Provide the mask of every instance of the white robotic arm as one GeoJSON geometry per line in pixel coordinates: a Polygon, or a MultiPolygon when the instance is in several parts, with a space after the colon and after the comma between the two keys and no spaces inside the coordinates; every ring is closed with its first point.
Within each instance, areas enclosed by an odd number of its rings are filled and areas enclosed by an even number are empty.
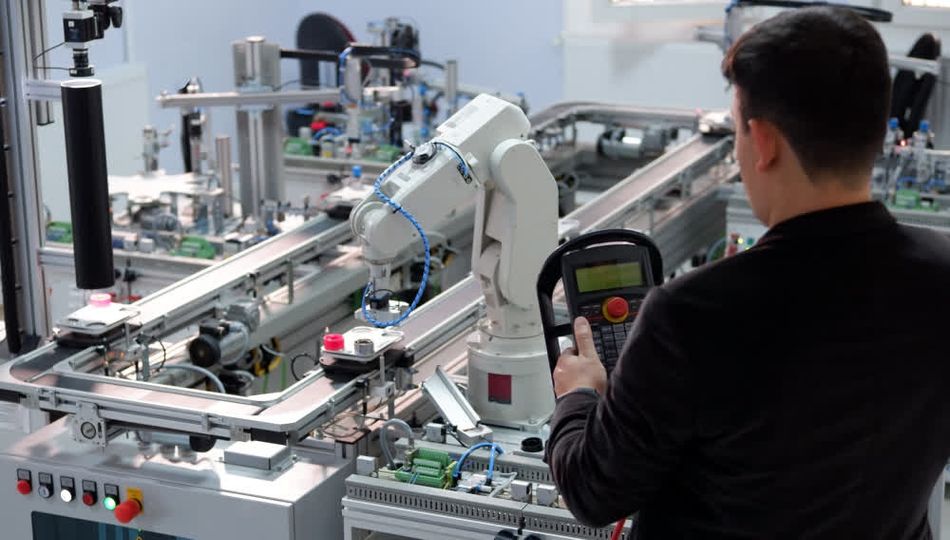
{"type": "Polygon", "coordinates": [[[469,400],[485,422],[509,425],[536,426],[543,422],[554,406],[535,288],[537,276],[545,259],[557,245],[557,189],[555,181],[533,144],[527,140],[531,125],[521,109],[507,102],[485,94],[478,96],[439,127],[435,138],[385,171],[376,185],[383,195],[365,199],[351,214],[352,229],[362,241],[363,256],[371,269],[370,290],[388,289],[389,266],[397,256],[417,241],[422,231],[437,229],[461,207],[474,199],[476,203],[472,268],[486,300],[486,317],[469,340],[469,400]]]}
{"type": "Polygon", "coordinates": [[[350,218],[354,232],[362,241],[363,258],[370,266],[374,289],[388,289],[389,266],[397,256],[419,240],[419,233],[409,218],[395,209],[400,206],[425,230],[437,230],[471,200],[476,199],[476,216],[472,266],[485,294],[493,334],[508,336],[539,335],[541,331],[536,313],[535,280],[545,257],[556,247],[557,213],[557,194],[555,181],[534,146],[526,140],[531,125],[520,109],[493,96],[480,95],[439,127],[435,138],[398,162],[383,174],[379,188],[392,203],[373,196],[359,204],[350,218]]]}

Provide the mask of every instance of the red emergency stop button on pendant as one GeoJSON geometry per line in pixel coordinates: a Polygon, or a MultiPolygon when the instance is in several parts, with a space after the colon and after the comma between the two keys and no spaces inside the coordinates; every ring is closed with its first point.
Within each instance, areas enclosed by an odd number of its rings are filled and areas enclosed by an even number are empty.
{"type": "Polygon", "coordinates": [[[23,495],[29,495],[32,491],[32,487],[30,482],[26,480],[19,480],[17,483],[16,488],[19,493],[23,495]]]}
{"type": "Polygon", "coordinates": [[[629,306],[627,300],[623,298],[614,296],[604,301],[602,310],[604,316],[609,322],[616,323],[623,322],[627,317],[629,313],[629,306]]]}
{"type": "Polygon", "coordinates": [[[126,524],[130,522],[142,512],[142,505],[137,499],[128,499],[117,506],[114,511],[114,514],[117,520],[122,524],[126,524]]]}

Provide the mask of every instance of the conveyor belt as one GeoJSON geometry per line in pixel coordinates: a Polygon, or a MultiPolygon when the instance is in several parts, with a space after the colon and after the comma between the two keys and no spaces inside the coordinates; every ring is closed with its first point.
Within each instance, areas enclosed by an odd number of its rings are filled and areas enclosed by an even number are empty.
{"type": "Polygon", "coordinates": [[[578,220],[582,232],[601,228],[615,220],[616,216],[628,211],[632,204],[625,204],[620,202],[646,202],[659,196],[672,189],[681,178],[691,179],[691,172],[707,168],[713,163],[725,157],[732,148],[731,138],[696,135],[684,144],[650,163],[590,202],[574,211],[566,218],[578,220]]]}
{"type": "Polygon", "coordinates": [[[533,132],[537,133],[562,122],[583,121],[613,125],[630,126],[661,125],[671,127],[696,128],[699,116],[695,110],[670,108],[651,108],[584,101],[559,103],[534,115],[529,118],[533,132]]]}
{"type": "Polygon", "coordinates": [[[254,269],[260,279],[267,279],[266,271],[302,256],[313,256],[347,241],[352,235],[349,223],[320,216],[296,228],[235,255],[218,264],[182,280],[150,295],[131,305],[140,312],[131,322],[139,326],[147,327],[160,321],[172,321],[189,318],[183,316],[183,312],[209,307],[222,290],[236,286],[249,278],[249,270],[254,269]]]}

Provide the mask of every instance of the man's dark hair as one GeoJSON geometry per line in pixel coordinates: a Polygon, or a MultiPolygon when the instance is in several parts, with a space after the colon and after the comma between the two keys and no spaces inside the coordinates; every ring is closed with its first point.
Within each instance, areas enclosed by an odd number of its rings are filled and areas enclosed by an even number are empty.
{"type": "Polygon", "coordinates": [[[756,25],[738,39],[726,54],[722,64],[722,72],[726,79],[738,88],[741,119],[735,121],[748,130],[747,120],[760,119],[773,123],[782,132],[810,177],[822,172],[847,174],[870,168],[883,143],[889,109],[891,84],[886,48],[874,27],[856,14],[844,8],[812,7],[787,11],[756,25]]]}

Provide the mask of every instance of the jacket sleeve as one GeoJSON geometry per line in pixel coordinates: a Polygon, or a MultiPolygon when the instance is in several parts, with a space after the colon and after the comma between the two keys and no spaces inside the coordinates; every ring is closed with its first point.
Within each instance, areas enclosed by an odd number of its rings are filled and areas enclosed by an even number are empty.
{"type": "Polygon", "coordinates": [[[605,396],[599,398],[589,393],[569,393],[558,400],[552,420],[546,456],[557,485],[570,510],[578,520],[587,525],[601,527],[630,515],[649,503],[670,477],[693,430],[693,413],[690,370],[676,323],[671,294],[657,287],[650,294],[643,305],[617,365],[611,375],[605,396]]]}

